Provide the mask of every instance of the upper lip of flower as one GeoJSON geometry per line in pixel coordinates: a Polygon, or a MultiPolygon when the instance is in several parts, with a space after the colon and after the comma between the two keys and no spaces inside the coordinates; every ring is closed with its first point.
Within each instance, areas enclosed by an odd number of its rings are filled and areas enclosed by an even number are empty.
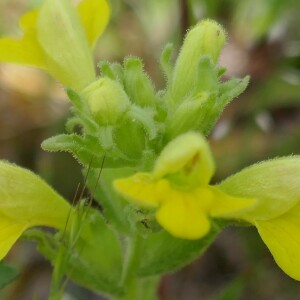
{"type": "Polygon", "coordinates": [[[0,61],[33,66],[41,68],[46,70],[64,84],[79,91],[96,78],[93,63],[91,48],[94,46],[96,40],[103,31],[109,18],[109,8],[106,0],[83,0],[77,7],[77,11],[69,2],[69,0],[45,0],[40,9],[36,9],[27,13],[20,18],[20,26],[24,34],[20,40],[6,37],[0,39],[0,61]],[[63,23],[64,30],[60,30],[63,23]]]}

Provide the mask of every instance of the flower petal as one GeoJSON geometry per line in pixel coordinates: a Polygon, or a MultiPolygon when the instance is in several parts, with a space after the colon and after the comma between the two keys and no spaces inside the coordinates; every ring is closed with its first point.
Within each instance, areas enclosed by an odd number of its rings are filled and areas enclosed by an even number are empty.
{"type": "Polygon", "coordinates": [[[20,26],[24,33],[23,37],[20,39],[16,39],[5,37],[0,39],[0,61],[5,62],[27,65],[34,66],[42,68],[46,68],[46,63],[45,54],[39,44],[37,40],[36,33],[36,23],[37,17],[39,10],[33,10],[24,15],[20,20],[20,26]]]}
{"type": "Polygon", "coordinates": [[[272,220],[266,221],[256,221],[255,224],[261,237],[271,252],[275,260],[281,269],[291,277],[300,281],[300,204],[298,204],[288,212],[281,216],[272,220]]]}
{"type": "Polygon", "coordinates": [[[96,77],[93,62],[92,54],[83,28],[78,14],[74,6],[67,0],[45,0],[40,11],[37,22],[37,32],[38,40],[41,46],[47,54],[48,58],[48,69],[50,73],[64,84],[79,91],[93,81],[96,77]]]}
{"type": "Polygon", "coordinates": [[[94,47],[96,42],[98,38],[103,32],[108,22],[110,14],[110,9],[106,0],[85,0],[80,2],[77,8],[79,15],[87,37],[90,47],[94,47]]]}
{"type": "Polygon", "coordinates": [[[169,175],[181,172],[185,173],[186,178],[190,178],[198,186],[199,184],[204,185],[208,184],[214,172],[215,167],[213,158],[208,144],[205,139],[201,134],[194,132],[189,132],[179,136],[170,142],[163,150],[157,160],[153,172],[154,177],[159,178],[169,175]]]}
{"type": "Polygon", "coordinates": [[[154,181],[150,174],[146,173],[138,173],[134,175],[127,178],[122,179],[118,179],[114,181],[114,186],[117,191],[124,197],[133,202],[142,206],[147,207],[157,207],[161,201],[167,198],[169,194],[170,190],[170,186],[167,180],[154,181]]]}
{"type": "Polygon", "coordinates": [[[26,224],[17,223],[1,214],[0,215],[0,260],[2,260],[7,253],[26,228],[27,228],[26,224]]]}
{"type": "Polygon", "coordinates": [[[257,200],[253,198],[249,198],[235,197],[222,192],[219,188],[215,187],[208,187],[214,195],[214,199],[212,207],[210,208],[209,215],[213,217],[234,218],[239,217],[243,213],[252,208],[256,204],[257,200]]]}
{"type": "Polygon", "coordinates": [[[3,215],[17,224],[27,224],[28,226],[43,225],[58,228],[64,228],[67,216],[70,211],[71,206],[48,185],[36,175],[29,171],[9,163],[0,161],[0,217],[3,215]]]}
{"type": "Polygon", "coordinates": [[[173,189],[172,192],[167,199],[156,212],[156,217],[159,224],[167,231],[174,236],[179,238],[188,239],[200,239],[208,233],[210,229],[210,223],[208,219],[205,211],[200,200],[195,198],[193,194],[186,193],[184,194],[173,189]]]}
{"type": "Polygon", "coordinates": [[[300,156],[290,156],[271,160],[259,163],[251,166],[228,178],[219,185],[219,188],[230,195],[240,197],[255,198],[258,200],[256,205],[250,210],[246,212],[242,217],[250,221],[257,220],[269,220],[279,216],[290,210],[295,205],[300,201],[300,156]]]}

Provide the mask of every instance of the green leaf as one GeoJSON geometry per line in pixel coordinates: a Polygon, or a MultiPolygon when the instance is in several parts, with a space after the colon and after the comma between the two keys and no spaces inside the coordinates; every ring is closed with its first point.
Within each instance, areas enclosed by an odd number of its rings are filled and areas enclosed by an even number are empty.
{"type": "Polygon", "coordinates": [[[267,220],[275,218],[283,214],[288,211],[298,203],[300,199],[300,156],[290,156],[262,162],[251,166],[224,180],[219,186],[225,192],[233,196],[255,198],[257,199],[257,204],[249,211],[239,217],[249,220],[267,220]]]}
{"type": "MultiPolygon", "coordinates": [[[[64,261],[66,273],[68,277],[80,285],[97,292],[108,293],[115,295],[122,295],[122,290],[119,285],[121,279],[122,265],[122,254],[120,242],[117,237],[115,232],[106,224],[98,212],[93,210],[89,212],[86,220],[84,218],[79,239],[75,246],[68,250],[68,255],[65,255],[66,261],[64,261]]],[[[28,239],[37,241],[38,249],[46,258],[50,260],[53,265],[56,263],[56,259],[64,241],[59,241],[59,236],[55,237],[48,233],[35,229],[27,232],[25,236],[28,239]]]]}
{"type": "Polygon", "coordinates": [[[62,134],[50,138],[44,141],[41,146],[43,149],[52,152],[56,152],[60,151],[65,152],[69,152],[80,162],[85,165],[88,165],[92,163],[93,166],[99,166],[101,165],[104,153],[104,150],[95,138],[91,136],[81,136],[74,134],[62,134]]]}
{"type": "Polygon", "coordinates": [[[170,272],[174,271],[190,263],[202,254],[208,248],[222,228],[223,227],[214,223],[210,233],[202,239],[192,241],[190,240],[179,239],[172,236],[165,231],[161,231],[150,235],[144,242],[144,252],[140,267],[137,273],[142,276],[148,276],[170,272]]]}
{"type": "Polygon", "coordinates": [[[17,268],[13,266],[0,262],[0,289],[4,287],[16,279],[19,274],[19,272],[17,268]]]}

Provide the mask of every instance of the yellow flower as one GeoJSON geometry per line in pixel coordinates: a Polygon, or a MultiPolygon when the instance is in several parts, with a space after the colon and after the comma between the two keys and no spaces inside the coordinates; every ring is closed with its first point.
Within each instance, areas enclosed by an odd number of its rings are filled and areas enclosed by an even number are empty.
{"type": "Polygon", "coordinates": [[[253,165],[228,178],[218,186],[225,192],[235,196],[253,197],[258,199],[257,204],[250,210],[238,216],[254,225],[257,229],[261,237],[270,250],[277,264],[281,267],[283,271],[296,280],[300,280],[300,177],[300,156],[290,156],[267,161],[253,165]]]}
{"type": "Polygon", "coordinates": [[[221,191],[219,188],[208,185],[214,172],[214,162],[209,147],[204,138],[199,134],[193,132],[189,132],[178,137],[167,145],[162,152],[156,162],[152,172],[146,173],[138,173],[128,178],[115,180],[114,185],[116,190],[126,198],[141,206],[152,208],[156,208],[156,219],[161,226],[175,237],[187,239],[198,239],[206,235],[210,229],[210,218],[232,218],[252,207],[255,202],[253,198],[237,197],[232,196],[221,191]]]}
{"type": "Polygon", "coordinates": [[[6,162],[0,161],[0,260],[4,257],[15,242],[26,229],[35,226],[48,226],[63,230],[65,226],[68,214],[70,213],[71,207],[65,200],[54,191],[42,180],[31,172],[6,162]]]}
{"type": "Polygon", "coordinates": [[[103,31],[109,19],[109,7],[106,0],[83,0],[76,8],[71,4],[69,0],[45,0],[41,8],[31,11],[22,16],[20,20],[20,26],[23,32],[22,39],[16,39],[5,37],[0,39],[0,61],[38,67],[46,70],[65,85],[75,89],[80,90],[93,81],[96,77],[91,50],[95,44],[96,41],[103,31]]]}
{"type": "Polygon", "coordinates": [[[263,240],[270,250],[275,260],[282,270],[296,280],[300,280],[300,156],[291,156],[263,162],[249,167],[223,181],[220,185],[212,186],[208,185],[214,170],[213,160],[207,144],[201,135],[194,133],[188,133],[178,137],[166,146],[157,160],[152,173],[138,173],[128,178],[115,180],[114,185],[116,190],[126,198],[141,206],[157,209],[156,218],[159,224],[167,231],[176,237],[187,239],[198,239],[208,233],[210,226],[209,217],[230,218],[245,221],[255,226],[263,240]]]}

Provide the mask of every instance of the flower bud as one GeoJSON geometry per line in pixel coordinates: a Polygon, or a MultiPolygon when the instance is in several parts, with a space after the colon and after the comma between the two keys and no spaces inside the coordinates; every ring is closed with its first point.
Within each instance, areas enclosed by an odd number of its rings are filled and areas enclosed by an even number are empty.
{"type": "Polygon", "coordinates": [[[198,77],[198,67],[199,61],[203,55],[210,56],[213,62],[216,63],[220,52],[226,40],[226,35],[224,30],[220,25],[213,21],[209,20],[206,20],[199,23],[193,28],[187,34],[176,63],[173,75],[171,89],[173,101],[176,102],[181,101],[186,95],[190,93],[197,83],[202,79],[198,77]]]}
{"type": "Polygon", "coordinates": [[[119,118],[126,110],[130,104],[129,99],[125,92],[120,85],[116,82],[108,78],[101,78],[91,84],[86,88],[82,92],[82,96],[87,102],[91,112],[94,118],[98,124],[103,125],[112,125],[116,123],[119,118]]]}

